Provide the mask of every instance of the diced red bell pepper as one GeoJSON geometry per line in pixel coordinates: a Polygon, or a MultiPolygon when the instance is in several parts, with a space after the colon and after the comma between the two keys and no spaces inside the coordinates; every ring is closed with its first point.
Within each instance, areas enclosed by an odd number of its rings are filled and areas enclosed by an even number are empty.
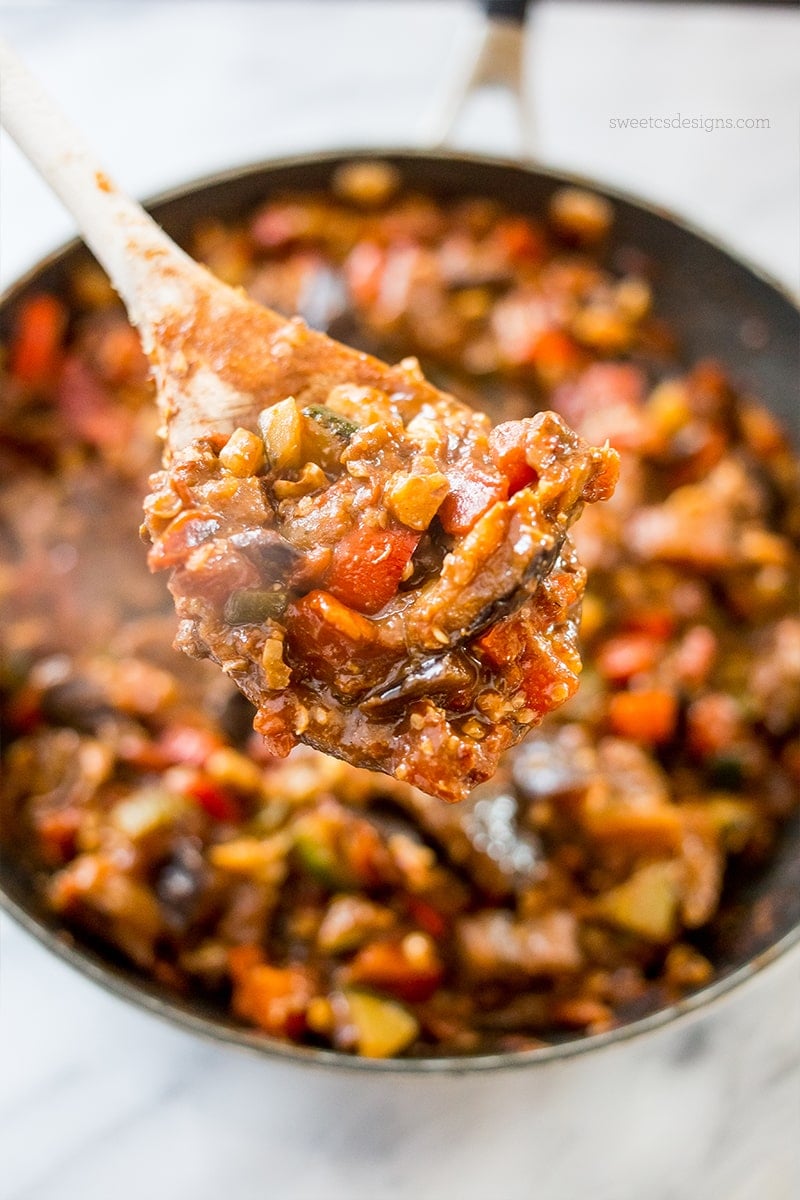
{"type": "Polygon", "coordinates": [[[291,604],[286,612],[286,622],[288,635],[298,653],[305,657],[320,657],[329,660],[334,667],[343,666],[352,659],[354,654],[361,653],[375,642],[377,634],[371,622],[324,590],[316,589],[291,604]]]}
{"type": "Polygon", "coordinates": [[[365,529],[353,530],[335,546],[326,582],[328,590],[343,603],[360,612],[372,614],[384,607],[395,595],[404,572],[420,539],[420,534],[405,530],[365,529]]]}
{"type": "Polygon", "coordinates": [[[580,349],[570,336],[560,329],[550,329],[539,333],[531,342],[528,359],[549,381],[559,381],[580,365],[582,358],[580,349]]]}
{"type": "Polygon", "coordinates": [[[33,386],[43,385],[52,379],[60,363],[63,341],[67,320],[67,308],[55,297],[45,292],[27,299],[20,309],[10,349],[10,372],[18,381],[33,386]]]}
{"type": "Polygon", "coordinates": [[[34,823],[41,853],[49,865],[61,865],[70,860],[76,853],[76,838],[81,824],[81,811],[76,805],[64,808],[54,809],[34,818],[34,823]]]}
{"type": "Polygon", "coordinates": [[[625,629],[648,635],[657,640],[665,641],[671,637],[675,629],[676,623],[675,614],[667,607],[638,607],[625,614],[624,623],[625,629]]]}
{"type": "Polygon", "coordinates": [[[430,903],[416,896],[409,896],[406,902],[409,914],[418,926],[437,941],[443,939],[447,932],[448,924],[446,918],[430,903]]]}
{"type": "Polygon", "coordinates": [[[485,512],[495,503],[507,499],[509,492],[509,482],[503,474],[492,472],[488,467],[484,469],[476,465],[468,469],[453,468],[446,471],[450,491],[441,504],[437,515],[446,534],[462,535],[470,531],[485,512]]]}
{"type": "Polygon", "coordinates": [[[198,803],[203,810],[214,820],[224,822],[237,822],[241,820],[242,813],[239,805],[231,793],[211,780],[199,776],[187,787],[187,794],[198,803]]]}

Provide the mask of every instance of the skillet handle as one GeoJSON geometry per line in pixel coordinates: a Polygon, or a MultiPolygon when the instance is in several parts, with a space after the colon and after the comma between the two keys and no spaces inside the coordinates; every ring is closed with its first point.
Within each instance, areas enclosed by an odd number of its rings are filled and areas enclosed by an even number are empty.
{"type": "Polygon", "coordinates": [[[527,9],[531,0],[481,0],[483,9],[490,20],[504,20],[524,24],[527,9]]]}
{"type": "Polygon", "coordinates": [[[474,96],[490,88],[504,91],[510,98],[516,119],[518,148],[522,157],[533,158],[534,124],[530,98],[525,85],[526,16],[533,7],[532,0],[479,0],[486,16],[481,38],[472,56],[460,72],[441,110],[437,114],[427,139],[433,147],[441,147],[449,143],[460,122],[460,118],[474,96]]]}

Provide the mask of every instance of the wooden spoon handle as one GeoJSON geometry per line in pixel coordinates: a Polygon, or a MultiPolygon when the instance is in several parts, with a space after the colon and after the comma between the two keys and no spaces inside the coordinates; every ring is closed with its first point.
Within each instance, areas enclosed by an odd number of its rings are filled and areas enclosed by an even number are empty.
{"type": "Polygon", "coordinates": [[[199,281],[200,269],[157,225],[140,205],[122,193],[108,177],[85,142],[12,49],[0,37],[0,120],[15,142],[74,217],[89,247],[105,269],[139,331],[148,352],[152,349],[153,329],[164,313],[189,306],[199,281]]]}

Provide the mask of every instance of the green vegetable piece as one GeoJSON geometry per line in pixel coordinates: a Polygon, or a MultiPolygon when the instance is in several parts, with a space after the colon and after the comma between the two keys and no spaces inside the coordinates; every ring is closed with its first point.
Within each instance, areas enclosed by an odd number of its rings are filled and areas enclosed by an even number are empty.
{"type": "Polygon", "coordinates": [[[680,897],[679,864],[672,860],[660,860],[642,866],[623,883],[597,897],[593,905],[593,915],[615,926],[655,943],[667,942],[675,935],[680,897]]]}
{"type": "Polygon", "coordinates": [[[134,792],[129,796],[115,805],[110,814],[110,823],[126,837],[133,841],[137,841],[157,831],[173,825],[191,808],[191,803],[186,798],[157,787],[146,788],[134,792]]]}
{"type": "Polygon", "coordinates": [[[418,1035],[419,1027],[417,1020],[405,1007],[395,1001],[352,989],[346,989],[343,993],[347,1001],[350,1018],[357,1032],[357,1052],[366,1058],[386,1058],[400,1053],[408,1047],[418,1035]]]}
{"type": "Polygon", "coordinates": [[[302,413],[303,421],[303,431],[302,442],[304,458],[319,465],[328,473],[337,474],[341,468],[341,457],[353,434],[359,427],[324,405],[313,405],[305,408],[302,413]]]}
{"type": "Polygon", "coordinates": [[[744,769],[741,759],[733,754],[720,754],[713,759],[709,767],[709,775],[712,786],[722,791],[735,792],[743,790],[745,780],[744,769]]]}
{"type": "Polygon", "coordinates": [[[270,619],[278,619],[283,613],[287,604],[287,596],[284,590],[242,589],[231,594],[226,601],[224,612],[225,621],[230,625],[257,624],[270,619]]]}
{"type": "Polygon", "coordinates": [[[756,806],[748,801],[738,799],[734,796],[718,795],[703,803],[703,811],[717,831],[726,850],[732,853],[741,852],[758,832],[759,826],[759,815],[756,806]]]}
{"type": "Polygon", "coordinates": [[[346,443],[358,429],[358,425],[324,405],[312,405],[303,409],[303,415],[317,422],[330,432],[346,443]]]}
{"type": "Polygon", "coordinates": [[[294,847],[295,856],[302,869],[326,887],[335,890],[351,890],[358,886],[358,882],[338,853],[329,827],[312,813],[298,819],[293,825],[294,847]]]}

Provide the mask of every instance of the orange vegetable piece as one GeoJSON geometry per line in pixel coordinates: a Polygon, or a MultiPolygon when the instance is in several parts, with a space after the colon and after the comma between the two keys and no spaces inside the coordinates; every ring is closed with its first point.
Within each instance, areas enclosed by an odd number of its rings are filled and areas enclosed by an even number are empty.
{"type": "Polygon", "coordinates": [[[513,495],[518,491],[536,481],[537,473],[527,462],[524,443],[519,439],[519,422],[506,422],[495,427],[490,436],[490,445],[493,460],[508,481],[508,494],[513,495]]]}
{"type": "Polygon", "coordinates": [[[399,941],[382,941],[368,944],[357,954],[348,971],[349,982],[369,985],[390,993],[408,1002],[420,1002],[429,998],[441,983],[444,971],[440,960],[432,944],[427,944],[427,953],[417,958],[408,952],[407,945],[413,936],[422,939],[425,935],[417,934],[399,941]]]}
{"type": "Polygon", "coordinates": [[[252,944],[233,948],[229,952],[229,967],[234,984],[232,1007],[237,1015],[252,1022],[274,1036],[299,1037],[306,1027],[306,1012],[314,994],[311,978],[308,972],[300,967],[291,966],[283,968],[273,967],[264,962],[260,950],[252,944]]]}
{"type": "Polygon", "coordinates": [[[346,536],[335,546],[326,582],[329,591],[346,605],[360,612],[375,613],[385,606],[395,595],[404,572],[419,542],[420,534],[405,530],[357,529],[346,536]]]}
{"type": "Polygon", "coordinates": [[[678,711],[677,699],[673,693],[662,689],[648,689],[617,693],[610,698],[608,709],[609,724],[617,735],[648,744],[661,744],[669,741],[675,734],[678,711]]]}
{"type": "Polygon", "coordinates": [[[66,308],[55,296],[45,293],[30,297],[22,306],[18,316],[16,329],[10,350],[10,369],[13,376],[20,381],[33,386],[42,385],[53,377],[59,364],[67,318],[66,308]]]}
{"type": "Polygon", "coordinates": [[[450,491],[443,501],[438,511],[438,517],[445,532],[458,535],[469,532],[484,513],[495,503],[507,499],[509,487],[507,479],[501,474],[480,473],[475,466],[469,473],[453,469],[447,472],[450,491]]]}

